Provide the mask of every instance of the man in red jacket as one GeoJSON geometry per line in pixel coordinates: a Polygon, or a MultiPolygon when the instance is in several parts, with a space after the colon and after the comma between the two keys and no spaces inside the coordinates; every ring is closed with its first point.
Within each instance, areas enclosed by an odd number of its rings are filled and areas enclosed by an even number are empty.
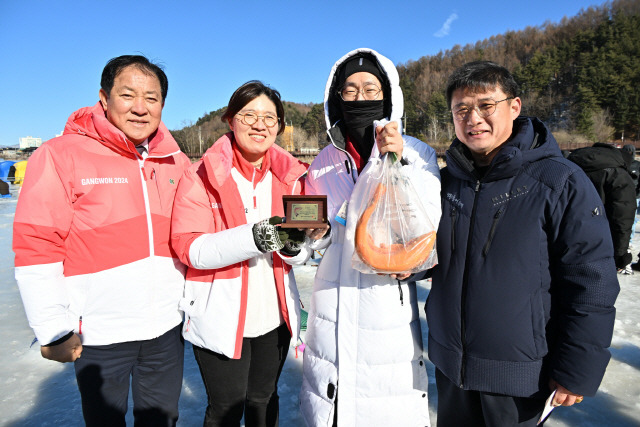
{"type": "Polygon", "coordinates": [[[181,388],[183,364],[183,344],[180,331],[182,316],[177,304],[183,293],[185,267],[176,259],[169,246],[170,217],[177,184],[190,163],[160,119],[169,84],[163,70],[143,56],[126,55],[111,59],[103,70],[98,104],[83,108],[70,115],[62,136],[48,141],[36,150],[29,161],[14,220],[15,273],[29,322],[41,344],[42,357],[60,362],[74,362],[85,422],[89,425],[125,425],[129,387],[133,390],[135,425],[175,425],[178,417],[178,400],[181,388]]]}

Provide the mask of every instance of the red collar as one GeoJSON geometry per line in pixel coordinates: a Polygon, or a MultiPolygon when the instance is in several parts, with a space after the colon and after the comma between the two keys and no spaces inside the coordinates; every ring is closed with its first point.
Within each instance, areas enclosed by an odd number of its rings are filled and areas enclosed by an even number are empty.
{"type": "Polygon", "coordinates": [[[359,175],[366,164],[368,159],[362,159],[348,136],[347,135],[346,140],[345,149],[352,157],[355,163],[359,175]]]}
{"type": "Polygon", "coordinates": [[[237,143],[233,139],[232,143],[233,155],[232,166],[238,170],[244,178],[253,183],[254,188],[263,179],[265,174],[270,168],[270,149],[266,152],[262,163],[261,168],[257,168],[243,157],[237,147],[237,143]]]}

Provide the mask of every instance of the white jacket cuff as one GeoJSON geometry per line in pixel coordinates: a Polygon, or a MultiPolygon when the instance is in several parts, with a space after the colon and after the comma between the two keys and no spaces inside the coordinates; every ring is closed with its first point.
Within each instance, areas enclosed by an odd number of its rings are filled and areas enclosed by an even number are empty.
{"type": "Polygon", "coordinates": [[[214,233],[201,235],[193,241],[189,249],[189,260],[192,266],[197,269],[213,269],[222,268],[249,259],[253,258],[262,254],[255,244],[253,233],[253,224],[247,224],[214,233]]]}
{"type": "Polygon", "coordinates": [[[62,262],[57,263],[15,267],[15,277],[18,284],[23,303],[29,324],[41,345],[46,345],[60,338],[74,330],[76,323],[68,311],[69,303],[66,291],[62,262]]]}
{"type": "Polygon", "coordinates": [[[311,256],[312,250],[309,246],[309,238],[305,238],[305,242],[300,246],[300,252],[293,256],[289,256],[278,251],[278,253],[285,263],[292,265],[300,265],[305,263],[311,256]]]}

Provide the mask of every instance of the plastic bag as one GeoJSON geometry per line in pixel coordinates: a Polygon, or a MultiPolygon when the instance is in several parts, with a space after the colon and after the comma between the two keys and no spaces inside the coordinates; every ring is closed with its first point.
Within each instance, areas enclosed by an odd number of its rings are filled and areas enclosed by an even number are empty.
{"type": "Polygon", "coordinates": [[[359,202],[354,240],[355,249],[352,258],[352,267],[363,273],[415,273],[433,267],[437,262],[435,247],[436,227],[432,224],[412,183],[402,170],[400,162],[395,160],[395,155],[386,154],[377,164],[372,165],[365,175],[361,176],[354,189],[351,199],[359,202]]]}

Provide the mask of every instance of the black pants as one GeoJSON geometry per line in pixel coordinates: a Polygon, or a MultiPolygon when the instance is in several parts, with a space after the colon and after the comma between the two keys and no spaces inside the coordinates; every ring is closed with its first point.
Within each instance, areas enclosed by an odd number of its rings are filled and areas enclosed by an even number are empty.
{"type": "Polygon", "coordinates": [[[461,426],[470,427],[501,427],[518,426],[535,427],[544,407],[546,398],[533,398],[515,397],[483,392],[464,390],[447,378],[440,370],[436,369],[436,380],[438,396],[437,423],[438,427],[457,427],[461,426]]]}
{"type": "Polygon", "coordinates": [[[127,410],[130,381],[134,406],[133,410],[135,426],[175,426],[178,418],[178,402],[182,385],[184,357],[184,342],[181,336],[181,324],[159,337],[150,340],[127,342],[101,346],[83,346],[82,356],[74,362],[77,381],[80,392],[84,419],[87,426],[126,426],[125,417],[127,410]]]}
{"type": "Polygon", "coordinates": [[[278,405],[277,383],[285,361],[291,337],[288,326],[284,324],[264,335],[253,338],[243,338],[241,359],[233,359],[193,345],[194,354],[206,388],[208,400],[204,423],[205,427],[239,427],[244,412],[246,427],[274,427],[278,425],[278,405]]]}

